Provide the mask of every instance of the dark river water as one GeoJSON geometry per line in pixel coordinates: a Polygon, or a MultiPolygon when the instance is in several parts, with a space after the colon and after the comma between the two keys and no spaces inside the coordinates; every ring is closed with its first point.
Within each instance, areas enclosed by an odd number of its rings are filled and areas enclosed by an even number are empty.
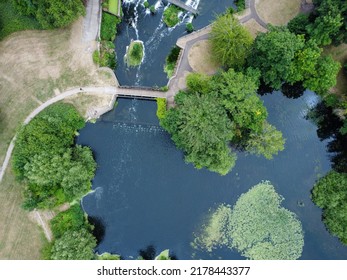
{"type": "MultiPolygon", "coordinates": [[[[211,254],[193,249],[190,244],[194,238],[194,233],[199,230],[209,210],[221,203],[234,204],[240,195],[263,180],[270,180],[280,195],[284,196],[283,206],[296,213],[302,223],[305,235],[305,242],[302,259],[347,259],[347,248],[327,232],[321,220],[321,210],[311,202],[310,191],[316,179],[331,169],[330,154],[326,148],[331,139],[327,136],[317,137],[317,125],[306,117],[308,112],[320,101],[315,94],[308,91],[298,99],[290,99],[277,92],[261,97],[269,113],[269,122],[281,130],[286,140],[285,150],[271,160],[240,153],[235,167],[228,175],[223,176],[204,170],[197,170],[190,164],[185,164],[182,152],[176,149],[168,134],[160,127],[156,115],[156,103],[152,101],[125,99],[119,99],[117,108],[104,115],[94,124],[88,123],[80,132],[76,143],[92,147],[98,166],[93,184],[93,192],[83,198],[82,204],[84,209],[96,226],[95,233],[100,241],[97,247],[98,253],[108,252],[121,254],[124,259],[137,258],[139,251],[151,246],[158,252],[168,248],[178,259],[243,259],[238,252],[225,249],[214,250],[211,254]]],[[[185,23],[189,18],[184,18],[179,26],[169,31],[161,22],[163,7],[157,4],[158,12],[154,17],[146,13],[140,3],[134,11],[137,1],[124,0],[124,21],[120,26],[116,42],[118,58],[117,76],[121,84],[151,86],[156,85],[161,86],[167,83],[166,74],[162,71],[165,58],[179,36],[185,34],[185,23]],[[127,69],[122,58],[131,39],[144,40],[146,55],[141,67],[127,69]]],[[[192,23],[198,29],[208,24],[214,17],[216,13],[221,13],[230,5],[231,1],[201,0],[198,7],[199,15],[192,23]]],[[[149,0],[150,5],[158,2],[149,0]]]]}
{"type": "Polygon", "coordinates": [[[321,210],[310,201],[310,191],[317,177],[326,173],[331,167],[328,153],[326,149],[329,139],[322,141],[317,137],[317,126],[306,118],[307,112],[318,102],[318,98],[313,92],[307,92],[298,99],[288,99],[279,92],[261,97],[269,113],[269,121],[282,131],[286,141],[285,150],[272,160],[240,153],[235,167],[227,176],[221,176],[206,170],[197,170],[191,165],[184,162],[182,152],[176,149],[168,134],[159,125],[156,116],[156,103],[152,101],[125,99],[119,99],[116,109],[106,114],[94,124],[89,123],[81,130],[77,142],[91,147],[94,152],[98,167],[93,184],[93,192],[83,199],[84,210],[98,223],[98,234],[101,241],[96,249],[101,253],[107,251],[121,254],[125,258],[137,257],[139,250],[152,245],[159,251],[169,249],[180,259],[200,258],[207,259],[238,259],[242,258],[238,253],[228,250],[215,250],[211,255],[194,249],[189,245],[193,240],[193,233],[199,229],[208,210],[221,203],[234,204],[239,196],[251,187],[263,180],[270,180],[274,185],[278,193],[284,197],[283,205],[297,214],[302,223],[305,234],[305,242],[302,259],[347,259],[347,248],[327,232],[321,220],[321,210]]]}

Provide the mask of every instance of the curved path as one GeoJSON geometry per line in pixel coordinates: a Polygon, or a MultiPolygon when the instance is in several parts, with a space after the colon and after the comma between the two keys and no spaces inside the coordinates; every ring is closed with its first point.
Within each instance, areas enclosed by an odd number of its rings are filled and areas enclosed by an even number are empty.
{"type": "MultiPolygon", "coordinates": [[[[115,96],[119,95],[123,95],[146,98],[147,97],[154,98],[158,97],[167,99],[169,107],[174,105],[174,97],[177,92],[185,87],[179,82],[183,79],[187,72],[192,72],[192,69],[189,64],[188,59],[189,49],[198,41],[209,39],[209,34],[211,30],[211,25],[182,37],[177,40],[177,45],[182,48],[182,53],[174,76],[170,79],[168,84],[169,88],[168,92],[154,91],[138,88],[123,88],[110,86],[106,87],[90,87],[76,88],[68,90],[59,95],[54,97],[42,104],[37,108],[24,120],[23,124],[26,125],[37,115],[46,108],[51,105],[68,97],[81,93],[86,93],[107,94],[115,96]]],[[[252,19],[253,19],[264,28],[267,28],[267,24],[261,19],[257,13],[255,6],[255,0],[246,0],[246,5],[250,12],[244,16],[240,16],[239,20],[242,24],[252,19]]],[[[2,166],[0,169],[0,183],[2,180],[6,169],[9,163],[14,147],[16,137],[15,135],[9,146],[2,166]]]]}
{"type": "MultiPolygon", "coordinates": [[[[59,95],[52,98],[42,104],[29,114],[22,124],[27,125],[33,118],[46,108],[51,105],[68,97],[81,93],[87,93],[102,94],[102,95],[106,94],[114,96],[122,95],[138,97],[147,98],[155,98],[157,97],[162,98],[166,98],[166,94],[160,91],[156,91],[133,88],[123,88],[117,87],[110,86],[106,87],[90,87],[76,88],[68,90],[59,95]]],[[[14,136],[7,150],[6,156],[2,166],[0,169],[0,183],[4,175],[6,169],[8,165],[14,148],[14,143],[17,136],[14,136]]]]}
{"type": "Polygon", "coordinates": [[[262,20],[264,19],[261,19],[257,11],[255,5],[256,7],[256,0],[249,0],[249,6],[251,13],[252,17],[250,18],[252,18],[260,25],[266,29],[267,29],[267,23],[262,20]]]}

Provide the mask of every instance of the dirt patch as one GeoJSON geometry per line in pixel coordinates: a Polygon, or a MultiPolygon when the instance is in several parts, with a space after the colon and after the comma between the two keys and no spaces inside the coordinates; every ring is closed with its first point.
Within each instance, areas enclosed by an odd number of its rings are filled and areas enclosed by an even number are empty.
{"type": "Polygon", "coordinates": [[[256,37],[258,33],[262,33],[268,31],[265,28],[258,24],[256,20],[252,19],[243,24],[252,35],[254,39],[256,37]]]}
{"type": "Polygon", "coordinates": [[[89,93],[84,93],[77,96],[75,96],[71,97],[64,100],[64,102],[70,103],[74,105],[81,115],[85,117],[85,119],[91,118],[91,115],[96,111],[102,111],[107,109],[110,108],[110,103],[111,103],[113,99],[112,95],[105,95],[89,93]]]}
{"type": "Polygon", "coordinates": [[[301,4],[301,0],[275,0],[277,1],[269,0],[256,0],[256,9],[259,15],[266,23],[270,23],[274,25],[285,25],[300,12],[301,4]]]}
{"type": "Polygon", "coordinates": [[[190,65],[195,72],[203,73],[208,75],[212,75],[215,74],[220,67],[220,65],[213,59],[212,54],[211,46],[208,40],[203,40],[194,44],[191,48],[188,55],[188,60],[190,65]]]}

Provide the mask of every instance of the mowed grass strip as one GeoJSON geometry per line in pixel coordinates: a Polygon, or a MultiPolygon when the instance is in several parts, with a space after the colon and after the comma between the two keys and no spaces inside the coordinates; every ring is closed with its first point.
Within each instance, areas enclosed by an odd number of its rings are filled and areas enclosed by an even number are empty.
{"type": "Polygon", "coordinates": [[[118,15],[119,11],[118,9],[119,3],[118,1],[120,0],[109,0],[109,11],[114,14],[117,15],[118,15]]]}

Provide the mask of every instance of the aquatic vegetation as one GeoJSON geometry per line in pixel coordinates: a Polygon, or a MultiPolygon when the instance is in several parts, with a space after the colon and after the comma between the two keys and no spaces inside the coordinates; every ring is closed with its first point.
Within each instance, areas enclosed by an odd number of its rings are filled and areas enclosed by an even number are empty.
{"type": "Polygon", "coordinates": [[[199,232],[195,234],[195,239],[191,245],[195,248],[205,250],[210,252],[214,249],[225,246],[230,248],[231,242],[230,237],[231,227],[230,229],[232,211],[229,205],[222,204],[217,207],[217,209],[210,209],[206,219],[206,223],[202,227],[199,232]]]}
{"type": "Polygon", "coordinates": [[[250,259],[267,259],[280,260],[298,259],[301,255],[304,243],[304,237],[301,223],[294,213],[284,208],[280,205],[284,198],[278,194],[268,180],[253,187],[247,192],[241,195],[234,206],[232,212],[230,228],[231,226],[230,236],[232,240],[231,246],[236,249],[244,256],[250,259]]]}
{"type": "Polygon", "coordinates": [[[210,252],[219,247],[226,247],[232,249],[237,249],[241,254],[249,259],[268,259],[279,260],[298,259],[301,255],[304,243],[302,227],[300,222],[294,213],[280,206],[280,204],[283,199],[269,182],[265,181],[253,187],[247,192],[241,195],[232,209],[227,205],[222,204],[216,210],[210,211],[207,219],[200,232],[196,234],[192,246],[198,249],[202,249],[210,252]]]}

